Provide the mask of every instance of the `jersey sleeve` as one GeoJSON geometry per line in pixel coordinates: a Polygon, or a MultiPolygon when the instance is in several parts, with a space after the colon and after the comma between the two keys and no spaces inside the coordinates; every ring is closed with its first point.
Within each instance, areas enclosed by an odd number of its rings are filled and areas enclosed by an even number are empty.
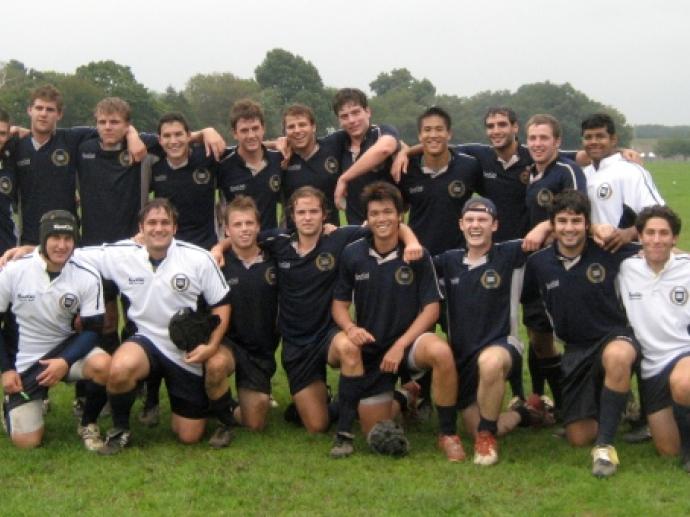
{"type": "Polygon", "coordinates": [[[74,255],[80,261],[88,265],[99,273],[103,278],[111,280],[115,277],[111,267],[113,261],[111,256],[113,252],[108,252],[107,246],[87,246],[89,247],[78,248],[75,250],[74,255]]]}
{"type": "Polygon", "coordinates": [[[200,274],[202,294],[209,305],[213,306],[219,304],[227,295],[230,289],[223,274],[210,253],[204,251],[204,257],[201,263],[200,274]]]}
{"type": "Polygon", "coordinates": [[[644,207],[655,205],[664,205],[665,203],[658,191],[648,171],[641,167],[633,165],[636,170],[629,170],[632,174],[627,178],[621,182],[621,189],[623,193],[623,203],[631,208],[635,213],[639,213],[644,207]]]}
{"type": "Polygon", "coordinates": [[[540,295],[537,276],[534,267],[534,260],[531,258],[526,261],[522,292],[521,295],[521,303],[526,304],[539,299],[540,295]]]}
{"type": "Polygon", "coordinates": [[[101,315],[105,313],[104,306],[103,289],[100,275],[95,271],[89,270],[84,276],[85,277],[81,295],[79,314],[85,318],[101,315]]]}
{"type": "Polygon", "coordinates": [[[335,285],[333,297],[335,300],[342,301],[352,301],[352,296],[354,289],[354,282],[353,261],[352,256],[346,248],[342,254],[338,272],[338,277],[335,285]]]}
{"type": "Polygon", "coordinates": [[[12,300],[12,272],[8,270],[7,266],[0,269],[0,313],[3,313],[7,311],[12,300]]]}
{"type": "Polygon", "coordinates": [[[97,138],[98,136],[96,129],[91,127],[78,126],[67,129],[65,129],[68,141],[73,148],[77,149],[80,144],[86,140],[93,138],[97,138]]]}
{"type": "Polygon", "coordinates": [[[418,286],[421,305],[424,306],[441,300],[442,296],[431,256],[425,251],[424,256],[418,261],[412,263],[415,268],[415,274],[418,275],[418,286]]]}

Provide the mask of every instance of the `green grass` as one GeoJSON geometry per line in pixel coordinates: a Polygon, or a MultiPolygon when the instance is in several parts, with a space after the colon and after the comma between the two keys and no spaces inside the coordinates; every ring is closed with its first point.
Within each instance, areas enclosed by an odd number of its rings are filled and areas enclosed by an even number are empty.
{"type": "MultiPolygon", "coordinates": [[[[45,446],[33,451],[14,450],[7,438],[0,439],[0,478],[3,486],[0,507],[3,515],[71,514],[96,515],[149,514],[188,515],[256,514],[345,515],[532,515],[688,515],[690,511],[690,478],[679,469],[676,459],[658,457],[651,444],[633,446],[618,444],[622,467],[614,479],[599,481],[590,476],[589,450],[572,448],[548,430],[518,430],[501,441],[501,463],[491,469],[446,462],[434,447],[434,423],[422,424],[407,430],[413,448],[409,456],[398,461],[369,454],[360,436],[356,439],[357,453],[347,460],[334,461],[327,458],[331,436],[312,436],[283,422],[281,413],[288,399],[285,377],[281,369],[275,379],[275,395],[282,407],[272,411],[267,431],[257,435],[240,429],[230,448],[216,452],[204,444],[185,446],[176,444],[165,417],[162,425],[152,431],[134,424],[134,447],[117,457],[99,457],[85,451],[75,433],[76,423],[71,415],[71,387],[62,385],[52,391],[53,409],[47,418],[45,446]]],[[[665,199],[690,225],[690,164],[657,161],[648,165],[665,199]]],[[[690,251],[690,230],[678,245],[690,251]]],[[[104,419],[102,427],[109,427],[110,419],[104,419]]],[[[465,439],[466,450],[471,451],[471,444],[465,439]]]]}

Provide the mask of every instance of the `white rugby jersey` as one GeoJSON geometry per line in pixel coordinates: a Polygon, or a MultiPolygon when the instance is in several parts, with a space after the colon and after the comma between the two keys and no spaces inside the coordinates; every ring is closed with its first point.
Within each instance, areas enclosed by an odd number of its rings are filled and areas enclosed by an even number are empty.
{"type": "Polygon", "coordinates": [[[173,239],[165,258],[155,270],[149,260],[149,255],[145,247],[128,240],[102,246],[78,249],[75,254],[96,268],[104,278],[112,280],[131,303],[127,316],[137,326],[137,333],[146,337],[169,359],[186,370],[202,376],[202,365],[184,363],[183,354],[170,339],[168,329],[169,321],[175,312],[186,307],[196,309],[199,297],[203,296],[209,305],[216,305],[228,294],[229,288],[220,270],[210,254],[200,247],[173,239]]]}
{"type": "Polygon", "coordinates": [[[101,278],[95,269],[82,261],[73,257],[68,260],[59,276],[51,281],[46,269],[47,265],[37,248],[33,253],[27,255],[16,261],[8,263],[0,272],[0,311],[6,312],[10,303],[19,327],[18,348],[15,365],[17,372],[21,373],[73,334],[72,322],[76,314],[85,317],[103,315],[104,307],[101,278]]]}
{"type": "Polygon", "coordinates": [[[609,224],[618,228],[626,205],[636,213],[648,206],[665,204],[655,185],[649,172],[639,165],[625,160],[620,153],[616,153],[600,161],[598,170],[592,165],[587,166],[583,171],[587,181],[587,191],[592,207],[591,219],[593,224],[609,224]]]}
{"type": "Polygon", "coordinates": [[[671,254],[669,261],[658,274],[652,271],[643,257],[633,256],[623,261],[618,276],[620,295],[625,307],[629,320],[642,347],[642,378],[648,378],[661,372],[668,362],[682,352],[690,352],[690,254],[671,254]]]}

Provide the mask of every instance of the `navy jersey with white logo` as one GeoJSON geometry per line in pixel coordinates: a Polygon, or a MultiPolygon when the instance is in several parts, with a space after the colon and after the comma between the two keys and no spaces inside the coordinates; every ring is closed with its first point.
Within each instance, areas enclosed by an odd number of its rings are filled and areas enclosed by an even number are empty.
{"type": "Polygon", "coordinates": [[[542,175],[538,173],[535,166],[531,167],[530,180],[526,194],[526,202],[529,212],[530,229],[549,218],[548,211],[553,201],[554,196],[568,189],[577,190],[586,195],[587,191],[585,175],[577,164],[567,159],[559,158],[549,164],[542,175]]]}
{"type": "Polygon", "coordinates": [[[0,149],[0,253],[4,253],[8,249],[17,246],[17,232],[13,218],[15,205],[17,200],[16,183],[16,178],[9,148],[0,149]]]}
{"type": "Polygon", "coordinates": [[[464,246],[464,239],[458,223],[464,203],[477,189],[481,181],[482,171],[478,161],[470,155],[451,153],[451,158],[444,172],[435,173],[425,172],[422,155],[410,159],[407,174],[403,174],[399,186],[404,198],[409,204],[409,225],[422,244],[434,256],[446,250],[464,246]]]}
{"type": "Polygon", "coordinates": [[[514,240],[494,244],[482,261],[474,265],[468,265],[466,258],[466,251],[462,249],[449,250],[433,258],[444,293],[444,307],[447,315],[448,339],[456,359],[456,364],[461,365],[478,351],[491,344],[508,340],[520,348],[517,336],[517,307],[519,301],[523,267],[527,256],[521,249],[522,240],[514,240]]]}
{"type": "Polygon", "coordinates": [[[257,205],[261,219],[261,229],[269,229],[277,227],[277,207],[280,197],[282,171],[280,166],[282,159],[282,154],[276,151],[264,149],[264,159],[266,164],[264,168],[257,172],[251,170],[235,148],[218,164],[218,186],[226,201],[230,202],[238,195],[245,195],[251,197],[257,205]]]}

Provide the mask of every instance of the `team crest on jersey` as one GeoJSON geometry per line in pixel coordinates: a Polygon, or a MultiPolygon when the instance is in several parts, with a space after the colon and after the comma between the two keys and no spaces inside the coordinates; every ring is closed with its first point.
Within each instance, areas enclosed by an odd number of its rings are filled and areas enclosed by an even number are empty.
{"type": "Polygon", "coordinates": [[[274,192],[278,192],[280,190],[281,186],[281,179],[279,175],[275,174],[275,175],[271,176],[269,180],[269,185],[270,189],[274,192]]]}
{"type": "Polygon", "coordinates": [[[492,269],[488,269],[481,275],[480,280],[481,285],[486,289],[496,289],[500,287],[501,283],[501,276],[497,271],[492,269]]]}
{"type": "Polygon", "coordinates": [[[51,156],[51,160],[55,166],[66,166],[69,161],[69,154],[66,150],[60,149],[56,149],[51,156]]]}
{"type": "Polygon", "coordinates": [[[179,273],[172,277],[171,281],[171,285],[174,290],[178,292],[184,292],[189,288],[190,282],[189,278],[185,274],[179,273]]]}
{"type": "Polygon", "coordinates": [[[686,304],[688,299],[688,292],[686,288],[682,286],[677,286],[672,289],[670,293],[670,299],[673,304],[681,306],[686,304]]]}
{"type": "Polygon", "coordinates": [[[395,281],[400,285],[410,285],[414,280],[414,272],[409,266],[403,265],[398,268],[395,272],[395,281]]]}
{"type": "Polygon", "coordinates": [[[528,168],[525,168],[519,175],[519,179],[524,185],[528,185],[529,184],[530,176],[530,172],[528,168]]]}
{"type": "Polygon", "coordinates": [[[460,198],[464,196],[466,192],[466,188],[463,182],[459,180],[455,180],[450,182],[448,186],[448,192],[451,198],[460,198]]]}
{"type": "Polygon", "coordinates": [[[119,153],[118,160],[121,166],[126,167],[128,167],[132,165],[132,161],[131,156],[129,152],[125,150],[124,150],[119,153]]]}
{"type": "Polygon", "coordinates": [[[592,283],[601,283],[605,280],[606,276],[606,270],[601,264],[597,263],[593,263],[587,268],[586,275],[588,280],[592,283]]]}
{"type": "Polygon", "coordinates": [[[610,184],[606,183],[602,183],[597,189],[597,190],[596,194],[598,199],[605,200],[610,198],[613,192],[613,190],[610,184]]]}
{"type": "Polygon", "coordinates": [[[205,168],[199,168],[194,171],[192,175],[193,179],[196,184],[208,184],[211,178],[210,172],[205,168]]]}
{"type": "Polygon", "coordinates": [[[328,271],[334,268],[335,264],[335,258],[331,253],[325,252],[326,253],[321,253],[316,257],[315,262],[316,267],[321,271],[328,271]]]}
{"type": "Polygon", "coordinates": [[[554,195],[549,189],[543,189],[538,192],[536,199],[539,206],[543,207],[547,207],[552,204],[554,195]]]}
{"type": "Polygon", "coordinates": [[[264,278],[267,284],[272,286],[276,285],[277,279],[276,269],[272,266],[267,268],[264,274],[264,278]]]}
{"type": "Polygon", "coordinates": [[[75,294],[71,293],[66,293],[60,297],[59,302],[60,307],[65,310],[70,311],[74,310],[78,305],[78,298],[75,294]]]}
{"type": "Polygon", "coordinates": [[[328,157],[327,157],[324,163],[324,167],[327,172],[331,174],[334,174],[338,172],[339,165],[337,159],[334,157],[330,156],[328,157]]]}
{"type": "Polygon", "coordinates": [[[3,177],[1,178],[0,179],[0,193],[5,194],[10,194],[12,191],[13,185],[11,179],[7,177],[3,177]]]}

